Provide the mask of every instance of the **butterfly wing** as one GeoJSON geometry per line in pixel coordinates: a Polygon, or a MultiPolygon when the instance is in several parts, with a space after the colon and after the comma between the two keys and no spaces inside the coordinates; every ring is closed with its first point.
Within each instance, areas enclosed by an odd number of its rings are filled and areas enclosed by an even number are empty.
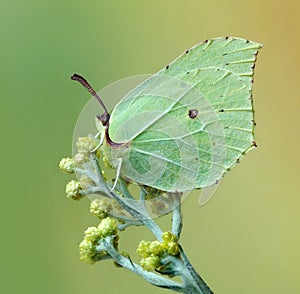
{"type": "Polygon", "coordinates": [[[254,120],[253,116],[252,93],[253,71],[257,53],[261,45],[247,40],[236,38],[218,38],[200,43],[184,53],[165,68],[138,86],[121,100],[112,112],[110,121],[109,134],[112,141],[118,143],[130,142],[130,151],[124,157],[121,174],[139,183],[145,184],[165,191],[183,191],[212,185],[248,151],[255,145],[253,136],[254,120]]]}

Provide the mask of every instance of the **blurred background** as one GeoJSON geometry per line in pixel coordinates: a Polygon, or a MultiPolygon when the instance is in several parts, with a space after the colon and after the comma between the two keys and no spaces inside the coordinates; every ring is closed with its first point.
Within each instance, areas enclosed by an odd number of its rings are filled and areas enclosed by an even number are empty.
{"type": "MultiPolygon", "coordinates": [[[[300,201],[298,184],[299,178],[299,109],[300,49],[299,2],[294,0],[278,1],[195,1],[157,1],[118,0],[110,1],[64,1],[2,0],[0,13],[1,67],[0,75],[1,95],[0,104],[1,116],[1,232],[0,293],[142,293],[167,293],[148,284],[141,278],[125,270],[116,268],[108,261],[89,266],[79,260],[78,247],[86,227],[98,223],[88,212],[89,201],[75,202],[65,198],[65,185],[71,178],[58,171],[58,163],[61,157],[71,155],[73,131],[78,115],[90,96],[80,86],[69,79],[72,73],[77,72],[87,77],[97,90],[119,79],[134,75],[154,73],[171,61],[186,49],[204,39],[229,35],[242,37],[262,43],[264,47],[259,54],[255,72],[254,97],[257,123],[256,140],[259,146],[225,177],[213,199],[203,207],[197,207],[198,195],[191,196],[183,203],[184,225],[181,243],[193,264],[215,293],[229,294],[236,293],[299,293],[300,201]]],[[[132,229],[121,236],[121,249],[133,250],[140,239],[150,238],[149,234],[140,229],[132,229]]]]}

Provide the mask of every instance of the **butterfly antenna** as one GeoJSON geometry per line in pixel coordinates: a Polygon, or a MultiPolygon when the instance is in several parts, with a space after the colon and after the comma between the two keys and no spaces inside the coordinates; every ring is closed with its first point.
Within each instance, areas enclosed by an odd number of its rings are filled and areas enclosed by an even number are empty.
{"type": "Polygon", "coordinates": [[[98,95],[96,92],[88,82],[86,79],[81,76],[77,74],[73,74],[71,77],[71,79],[77,81],[91,94],[95,97],[102,107],[104,109],[105,113],[101,117],[103,116],[108,117],[109,115],[108,111],[104,104],[102,100],[98,95]]]}

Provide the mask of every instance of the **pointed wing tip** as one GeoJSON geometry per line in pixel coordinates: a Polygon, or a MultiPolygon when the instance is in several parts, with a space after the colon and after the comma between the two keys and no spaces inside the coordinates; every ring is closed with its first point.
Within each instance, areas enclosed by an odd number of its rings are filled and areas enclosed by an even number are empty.
{"type": "MultiPolygon", "coordinates": [[[[218,40],[224,41],[225,40],[233,41],[234,40],[240,41],[251,44],[256,45],[256,46],[258,49],[258,50],[262,48],[263,46],[263,44],[240,37],[232,36],[228,36],[224,37],[219,37],[211,39],[211,41],[218,40]]],[[[203,41],[205,42],[208,40],[203,41]]]]}

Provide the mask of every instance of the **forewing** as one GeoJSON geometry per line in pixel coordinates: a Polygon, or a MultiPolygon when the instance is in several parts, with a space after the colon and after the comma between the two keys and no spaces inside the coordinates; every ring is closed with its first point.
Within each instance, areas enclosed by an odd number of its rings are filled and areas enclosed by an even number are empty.
{"type": "MultiPolygon", "coordinates": [[[[255,145],[253,135],[254,124],[252,98],[252,87],[254,63],[260,44],[237,38],[219,38],[201,43],[187,51],[165,68],[137,87],[121,100],[114,110],[111,116],[109,134],[112,141],[119,143],[132,141],[132,152],[136,152],[133,157],[140,158],[139,164],[145,170],[145,179],[149,182],[140,182],[162,189],[168,179],[170,188],[164,190],[180,189],[185,190],[185,186],[192,188],[209,186],[221,178],[223,174],[237,162],[239,158],[255,145]],[[149,178],[153,173],[153,165],[167,168],[172,174],[163,174],[158,178],[149,178]],[[188,116],[191,110],[197,110],[197,117],[188,116]],[[147,163],[143,161],[145,153],[151,160],[147,163]],[[164,146],[168,151],[162,151],[164,146]],[[175,152],[176,147],[180,152],[175,152]]],[[[129,158],[128,166],[123,170],[126,175],[132,168],[129,158]]],[[[141,178],[139,173],[132,178],[141,178]]]]}
{"type": "Polygon", "coordinates": [[[197,89],[210,105],[217,115],[220,123],[224,128],[226,155],[226,168],[233,166],[245,152],[255,145],[253,133],[255,123],[252,99],[252,94],[253,72],[257,53],[261,45],[247,40],[235,38],[219,38],[221,39],[208,40],[192,48],[182,55],[167,67],[160,72],[161,75],[174,76],[188,83],[195,89],[197,89]]]}

